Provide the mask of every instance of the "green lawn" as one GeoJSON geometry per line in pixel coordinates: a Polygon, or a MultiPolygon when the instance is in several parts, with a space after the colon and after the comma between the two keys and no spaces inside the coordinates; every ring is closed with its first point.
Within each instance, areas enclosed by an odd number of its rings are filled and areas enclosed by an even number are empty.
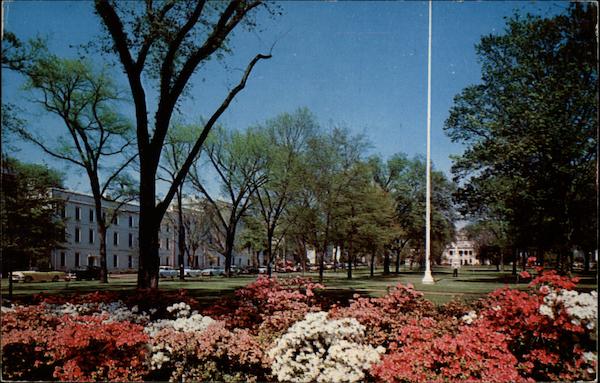
{"type": "MultiPolygon", "coordinates": [[[[515,284],[509,271],[497,272],[492,268],[484,267],[463,267],[456,278],[452,277],[451,269],[445,268],[434,268],[433,273],[436,283],[432,285],[421,284],[422,272],[406,270],[402,270],[399,275],[381,276],[381,270],[377,271],[375,277],[371,278],[367,269],[354,270],[353,280],[346,279],[346,271],[326,271],[324,282],[327,289],[324,293],[335,299],[344,300],[355,294],[378,296],[385,294],[388,288],[399,283],[412,283],[416,289],[423,292],[426,298],[437,304],[442,304],[456,297],[465,300],[476,299],[500,287],[509,286],[523,289],[527,287],[526,283],[515,284]]],[[[110,278],[109,284],[106,285],[93,281],[30,283],[19,283],[14,285],[14,296],[22,297],[41,292],[53,294],[66,294],[76,292],[91,292],[99,290],[129,290],[135,288],[136,279],[135,275],[118,275],[110,278]]],[[[191,295],[206,303],[224,295],[231,294],[234,290],[255,280],[255,275],[228,278],[218,277],[199,277],[184,281],[172,280],[161,280],[160,289],[188,289],[191,295]]],[[[597,273],[590,273],[581,276],[580,289],[586,291],[597,289],[597,273]]],[[[8,292],[7,280],[3,279],[1,290],[3,298],[8,292]]],[[[318,273],[311,272],[304,275],[318,281],[318,273]]],[[[298,274],[282,274],[283,278],[298,274]]]]}

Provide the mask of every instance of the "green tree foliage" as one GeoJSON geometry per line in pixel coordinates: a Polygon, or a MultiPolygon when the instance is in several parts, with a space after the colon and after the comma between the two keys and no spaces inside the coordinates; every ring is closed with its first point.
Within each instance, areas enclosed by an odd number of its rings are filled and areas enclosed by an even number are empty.
{"type": "Polygon", "coordinates": [[[560,261],[576,247],[588,252],[594,249],[597,229],[595,180],[597,153],[597,79],[596,5],[576,3],[564,14],[549,18],[515,16],[508,20],[504,34],[484,36],[476,48],[482,64],[482,83],[465,88],[455,99],[445,129],[451,139],[466,146],[465,152],[454,160],[453,173],[461,185],[456,195],[462,213],[473,219],[503,222],[507,223],[507,235],[513,247],[523,249],[534,247],[540,255],[548,251],[554,252],[560,261]]]}
{"type": "Polygon", "coordinates": [[[61,201],[52,197],[49,188],[62,188],[62,175],[56,171],[41,165],[23,163],[13,158],[3,156],[2,163],[2,182],[1,215],[2,238],[1,242],[2,260],[2,272],[5,277],[8,271],[28,269],[32,267],[47,269],[50,265],[50,254],[53,249],[60,248],[64,240],[64,224],[57,213],[62,209],[61,201]]]}
{"type": "Polygon", "coordinates": [[[394,239],[400,235],[400,229],[396,217],[394,200],[390,192],[382,189],[380,185],[373,183],[372,167],[364,162],[356,162],[347,172],[352,175],[348,178],[345,188],[341,190],[338,204],[333,215],[333,231],[334,243],[338,244],[345,251],[348,279],[352,278],[352,266],[356,261],[359,254],[370,260],[371,270],[373,276],[376,257],[383,258],[385,264],[389,260],[391,245],[394,239]]]}
{"type": "Polygon", "coordinates": [[[266,156],[266,167],[264,171],[264,179],[258,179],[261,181],[252,197],[254,214],[258,217],[263,227],[266,244],[265,253],[267,265],[267,275],[271,275],[273,253],[277,250],[287,232],[289,227],[295,220],[293,212],[289,209],[291,202],[299,197],[303,183],[302,156],[306,153],[308,142],[316,134],[318,127],[314,117],[307,108],[301,108],[291,114],[284,113],[271,120],[267,121],[265,125],[257,128],[266,138],[266,150],[260,154],[266,156]]]}
{"type": "MultiPolygon", "coordinates": [[[[369,163],[373,170],[374,181],[393,196],[397,222],[399,226],[392,249],[396,251],[396,272],[401,262],[400,253],[408,248],[414,251],[417,256],[411,258],[411,262],[423,263],[425,231],[426,161],[420,155],[410,159],[403,153],[393,155],[386,163],[378,157],[370,158],[369,163]]],[[[456,186],[442,172],[432,169],[431,176],[432,185],[431,204],[431,251],[433,260],[439,263],[444,248],[454,238],[454,224],[456,217],[452,196],[456,186]]]]}
{"type": "Polygon", "coordinates": [[[319,279],[323,279],[324,261],[328,256],[329,245],[335,245],[334,241],[337,211],[339,207],[343,192],[357,174],[354,170],[355,165],[359,162],[368,144],[363,136],[352,136],[345,128],[335,128],[327,133],[322,133],[309,140],[308,149],[304,157],[304,172],[302,176],[304,184],[298,208],[298,220],[302,220],[301,225],[306,232],[305,236],[311,247],[317,251],[319,267],[319,279]]]}

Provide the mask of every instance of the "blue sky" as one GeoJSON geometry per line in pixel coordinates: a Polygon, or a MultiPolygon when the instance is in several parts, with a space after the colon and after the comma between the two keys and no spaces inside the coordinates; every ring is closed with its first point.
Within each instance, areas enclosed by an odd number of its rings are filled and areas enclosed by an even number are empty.
{"type": "MultiPolygon", "coordinates": [[[[186,120],[191,122],[209,114],[239,79],[241,71],[256,53],[266,53],[276,41],[272,59],[257,64],[247,85],[220,120],[227,127],[241,129],[300,107],[308,107],[323,126],[342,125],[357,133],[364,133],[372,143],[371,153],[379,153],[385,158],[399,151],[411,155],[425,154],[427,49],[427,2],[290,2],[279,3],[284,15],[273,18],[258,16],[259,29],[250,33],[240,30],[232,39],[233,54],[226,59],[227,68],[214,61],[196,75],[189,98],[183,102],[181,109],[186,120]]],[[[503,33],[506,18],[517,12],[550,16],[565,10],[569,2],[497,1],[465,2],[433,1],[432,131],[432,159],[435,166],[449,174],[451,163],[450,155],[462,153],[462,147],[449,141],[442,129],[454,96],[466,86],[480,82],[480,68],[474,47],[482,35],[503,33]]],[[[92,11],[92,3],[87,1],[16,1],[5,4],[5,28],[23,39],[39,35],[48,37],[50,48],[59,55],[76,57],[74,46],[92,40],[100,34],[99,21],[92,11]]],[[[46,115],[26,100],[31,96],[21,90],[22,79],[12,73],[3,73],[2,84],[4,101],[19,104],[26,112],[25,117],[33,128],[50,137],[62,129],[59,121],[46,115]]],[[[64,169],[64,164],[52,161],[31,147],[23,146],[17,157],[31,162],[44,162],[64,169]]],[[[66,186],[81,191],[87,191],[87,184],[71,168],[66,186]]],[[[115,71],[115,77],[119,83],[124,80],[121,71],[115,71]]],[[[89,58],[98,65],[102,65],[102,57],[89,58]]],[[[127,113],[133,118],[132,109],[127,113]]]]}

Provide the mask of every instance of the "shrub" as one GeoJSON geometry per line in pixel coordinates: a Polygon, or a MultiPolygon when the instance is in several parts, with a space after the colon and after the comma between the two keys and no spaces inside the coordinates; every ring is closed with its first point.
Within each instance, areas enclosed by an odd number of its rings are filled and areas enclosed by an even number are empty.
{"type": "Polygon", "coordinates": [[[595,347],[592,330],[597,320],[597,302],[595,292],[591,294],[580,294],[571,290],[575,285],[576,280],[561,276],[552,271],[544,272],[540,270],[540,274],[532,280],[529,292],[524,292],[505,288],[492,292],[483,300],[482,309],[479,314],[482,325],[507,336],[508,347],[519,361],[523,376],[543,381],[556,380],[587,380],[594,379],[595,361],[588,355],[595,347]]]}
{"type": "Polygon", "coordinates": [[[268,354],[272,361],[272,373],[279,381],[292,382],[356,382],[364,380],[365,374],[373,363],[377,362],[380,356],[385,350],[380,347],[376,349],[365,343],[364,336],[365,327],[358,323],[355,319],[349,318],[328,321],[326,312],[308,313],[304,320],[296,323],[278,340],[273,348],[269,350],[268,354]]]}
{"type": "Polygon", "coordinates": [[[353,317],[366,327],[366,340],[373,345],[382,345],[386,347],[389,343],[394,341],[400,329],[412,318],[418,318],[431,315],[435,312],[433,304],[423,298],[423,294],[417,291],[410,285],[406,286],[399,284],[384,296],[377,298],[363,298],[356,296],[348,307],[333,307],[330,311],[330,315],[335,318],[353,317]]]}
{"type": "Polygon", "coordinates": [[[224,299],[208,309],[204,310],[204,314],[221,321],[225,322],[228,328],[243,328],[248,329],[255,335],[259,334],[267,343],[285,331],[289,326],[303,318],[308,311],[318,311],[320,307],[314,293],[314,289],[323,288],[320,284],[312,283],[309,279],[303,278],[277,279],[259,276],[256,281],[236,291],[234,299],[224,299]]]}
{"type": "Polygon", "coordinates": [[[52,310],[45,304],[31,306],[18,306],[11,310],[3,310],[2,333],[2,349],[4,372],[3,378],[25,380],[51,380],[56,379],[68,381],[114,380],[123,381],[141,380],[146,371],[144,364],[147,337],[143,332],[142,326],[125,321],[121,322],[111,320],[108,314],[96,315],[64,315],[52,310]]]}
{"type": "Polygon", "coordinates": [[[159,331],[151,340],[151,357],[150,361],[152,372],[148,375],[151,380],[248,382],[265,379],[266,371],[262,363],[263,357],[260,345],[248,331],[237,329],[233,331],[227,330],[222,322],[214,322],[201,332],[186,332],[166,327],[159,331]]]}
{"type": "Polygon", "coordinates": [[[53,337],[48,344],[48,351],[57,366],[53,375],[61,381],[97,381],[101,380],[118,381],[141,381],[146,373],[145,356],[148,337],[143,332],[143,326],[126,322],[106,322],[104,317],[92,316],[86,316],[78,317],[64,316],[53,337]]]}
{"type": "Polygon", "coordinates": [[[54,369],[54,360],[46,353],[48,340],[52,337],[53,332],[60,323],[60,319],[47,313],[43,306],[36,305],[34,306],[16,306],[12,309],[2,308],[2,331],[1,335],[2,359],[2,378],[10,380],[51,380],[54,369]]]}
{"type": "Polygon", "coordinates": [[[436,321],[431,318],[413,319],[400,330],[397,342],[390,346],[391,352],[383,357],[382,363],[373,367],[372,374],[377,378],[387,382],[515,382],[524,380],[518,375],[516,358],[508,351],[504,336],[484,326],[457,325],[457,321],[436,321]]]}

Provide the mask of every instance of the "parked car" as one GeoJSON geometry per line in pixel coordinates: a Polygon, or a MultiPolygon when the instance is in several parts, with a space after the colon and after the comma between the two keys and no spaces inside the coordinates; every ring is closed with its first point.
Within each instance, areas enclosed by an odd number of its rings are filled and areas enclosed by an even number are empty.
{"type": "Polygon", "coordinates": [[[12,280],[16,282],[22,281],[23,282],[50,282],[48,281],[56,282],[61,279],[66,280],[67,273],[60,271],[31,271],[16,271],[12,273],[12,280]]]}
{"type": "Polygon", "coordinates": [[[76,274],[75,275],[75,279],[79,281],[84,280],[100,280],[101,268],[97,266],[87,266],[89,267],[72,270],[72,273],[76,274]]]}
{"type": "Polygon", "coordinates": [[[259,267],[258,269],[258,273],[261,274],[266,274],[267,272],[267,267],[259,267]]]}
{"type": "Polygon", "coordinates": [[[225,271],[223,268],[217,267],[210,267],[212,268],[208,268],[201,270],[201,275],[204,276],[209,276],[224,275],[225,271]]]}
{"type": "Polygon", "coordinates": [[[202,270],[196,269],[191,269],[185,268],[184,271],[184,275],[187,277],[194,277],[201,276],[202,274],[202,270]]]}
{"type": "Polygon", "coordinates": [[[159,269],[159,277],[162,278],[174,278],[178,276],[179,272],[179,270],[174,269],[168,266],[161,266],[159,269]]]}

